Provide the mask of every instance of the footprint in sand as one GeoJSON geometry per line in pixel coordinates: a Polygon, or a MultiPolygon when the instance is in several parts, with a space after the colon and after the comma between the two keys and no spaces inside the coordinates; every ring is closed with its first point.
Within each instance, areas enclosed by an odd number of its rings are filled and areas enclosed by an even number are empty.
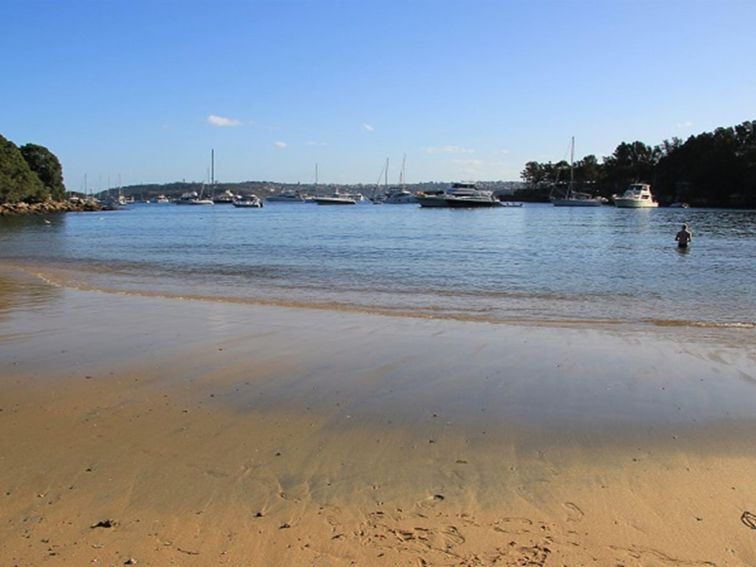
{"type": "Polygon", "coordinates": [[[580,507],[575,504],[571,502],[566,502],[562,504],[567,509],[567,522],[578,522],[582,520],[585,514],[580,507]]]}
{"type": "Polygon", "coordinates": [[[494,531],[509,534],[527,534],[533,532],[533,521],[527,518],[506,517],[495,521],[492,527],[494,531]]]}

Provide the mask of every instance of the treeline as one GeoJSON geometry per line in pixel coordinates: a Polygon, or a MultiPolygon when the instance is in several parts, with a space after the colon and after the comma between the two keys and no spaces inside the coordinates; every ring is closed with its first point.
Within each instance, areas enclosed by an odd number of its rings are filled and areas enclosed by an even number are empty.
{"type": "Polygon", "coordinates": [[[57,201],[63,200],[65,196],[65,187],[63,182],[62,167],[57,157],[44,146],[33,144],[28,144],[18,147],[12,142],[0,135],[0,204],[9,203],[39,203],[50,200],[57,201]]]}
{"type": "MultiPolygon", "coordinates": [[[[747,121],[737,126],[724,128],[690,137],[684,141],[676,137],[652,147],[638,141],[620,144],[611,156],[604,157],[600,163],[594,154],[586,156],[574,163],[574,178],[578,189],[607,197],[623,191],[630,182],[651,182],[654,194],[661,203],[681,201],[700,206],[756,208],[756,121],[747,121]]],[[[566,161],[542,163],[531,161],[526,164],[521,176],[539,198],[546,199],[553,185],[565,184],[570,176],[570,165],[566,161]]]]}

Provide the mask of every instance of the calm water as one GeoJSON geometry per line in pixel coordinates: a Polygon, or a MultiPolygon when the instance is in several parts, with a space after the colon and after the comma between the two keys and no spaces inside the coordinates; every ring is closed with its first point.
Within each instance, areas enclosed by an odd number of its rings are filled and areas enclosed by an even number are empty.
{"type": "Polygon", "coordinates": [[[89,286],[137,292],[219,297],[237,301],[269,300],[295,304],[320,304],[497,321],[575,321],[753,327],[756,322],[756,211],[658,209],[654,210],[569,209],[540,205],[484,210],[421,209],[415,206],[371,206],[321,207],[313,205],[271,204],[262,209],[237,209],[229,206],[183,207],[172,205],[137,205],[122,211],[50,216],[51,225],[38,218],[0,218],[0,259],[65,271],[66,277],[89,286]],[[683,221],[689,223],[695,236],[688,252],[678,252],[673,237],[683,221]]]}

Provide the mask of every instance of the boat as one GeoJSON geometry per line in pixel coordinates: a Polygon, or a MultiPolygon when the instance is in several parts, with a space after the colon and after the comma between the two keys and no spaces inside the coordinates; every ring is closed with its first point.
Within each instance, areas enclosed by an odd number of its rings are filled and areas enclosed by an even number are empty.
{"type": "Polygon", "coordinates": [[[388,158],[386,162],[386,177],[384,185],[385,187],[384,193],[381,198],[375,201],[377,204],[417,204],[418,200],[414,194],[405,188],[405,176],[406,154],[402,161],[402,166],[400,172],[400,178],[399,182],[400,188],[388,190],[387,174],[388,170],[388,158]]]}
{"type": "MultiPolygon", "coordinates": [[[[337,191],[330,196],[318,197],[313,197],[312,201],[319,205],[355,205],[358,201],[350,195],[340,193],[337,191]]],[[[364,197],[360,196],[364,201],[364,197]]]]}
{"type": "Polygon", "coordinates": [[[264,199],[269,202],[286,203],[306,203],[307,201],[306,197],[299,191],[293,190],[285,191],[275,195],[270,195],[264,199]]]}
{"type": "Polygon", "coordinates": [[[170,203],[170,201],[165,195],[161,194],[152,199],[151,202],[154,203],[159,204],[163,204],[170,203]]]}
{"type": "Polygon", "coordinates": [[[628,188],[621,196],[615,196],[614,201],[616,207],[621,208],[654,208],[658,207],[658,203],[654,198],[652,193],[650,184],[642,183],[633,183],[628,188]]]}
{"type": "Polygon", "coordinates": [[[408,190],[404,189],[399,189],[397,190],[393,190],[386,194],[384,198],[380,202],[384,204],[417,204],[418,200],[414,194],[408,190]]]}
{"type": "Polygon", "coordinates": [[[246,196],[238,196],[232,201],[233,207],[244,208],[262,208],[263,204],[261,200],[255,195],[248,195],[246,196]]]}
{"type": "Polygon", "coordinates": [[[570,159],[570,178],[567,191],[565,195],[561,197],[557,197],[550,195],[550,200],[554,206],[561,207],[598,207],[604,205],[604,200],[583,192],[574,191],[574,135],[571,140],[570,159]]]}
{"type": "Polygon", "coordinates": [[[175,202],[178,205],[213,205],[214,203],[211,199],[203,198],[201,194],[195,191],[187,192],[182,194],[175,202]]]}
{"type": "Polygon", "coordinates": [[[685,202],[674,202],[669,205],[670,208],[689,208],[689,204],[685,202]]]}
{"type": "Polygon", "coordinates": [[[471,208],[498,207],[502,206],[501,202],[495,198],[492,191],[478,189],[474,183],[453,183],[450,187],[442,190],[418,193],[416,197],[421,206],[435,208],[441,207],[450,208],[471,208]]]}
{"type": "Polygon", "coordinates": [[[224,192],[218,195],[214,195],[212,198],[213,204],[233,204],[234,200],[240,196],[235,194],[229,190],[225,190],[224,192]]]}

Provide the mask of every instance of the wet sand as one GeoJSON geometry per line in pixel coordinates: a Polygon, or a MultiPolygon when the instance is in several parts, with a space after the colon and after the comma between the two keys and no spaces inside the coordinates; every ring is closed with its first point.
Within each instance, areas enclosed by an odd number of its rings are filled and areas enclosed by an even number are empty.
{"type": "Polygon", "coordinates": [[[0,565],[121,565],[132,559],[141,565],[535,565],[683,566],[756,564],[756,530],[747,512],[756,513],[756,363],[754,330],[719,334],[707,329],[677,329],[649,332],[479,323],[131,296],[53,287],[21,272],[5,269],[0,280],[0,565]]]}

